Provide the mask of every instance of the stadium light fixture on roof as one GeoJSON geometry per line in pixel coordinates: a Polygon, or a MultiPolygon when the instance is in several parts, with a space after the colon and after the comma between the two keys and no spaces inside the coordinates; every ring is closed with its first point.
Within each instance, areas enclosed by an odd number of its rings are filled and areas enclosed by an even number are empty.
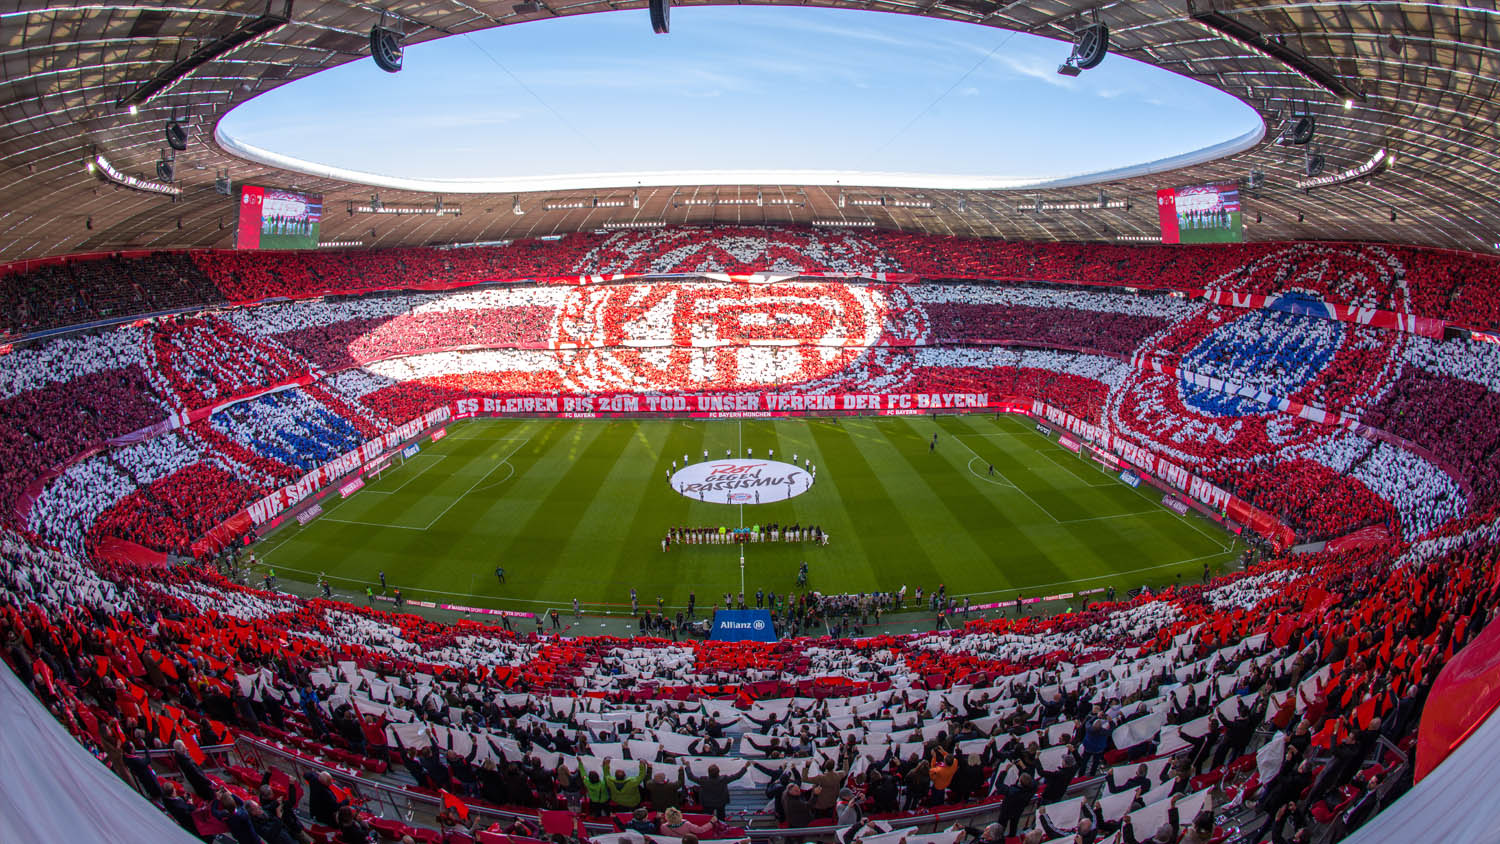
{"type": "Polygon", "coordinates": [[[400,206],[367,204],[355,206],[354,211],[360,213],[369,213],[400,216],[428,215],[437,216],[461,216],[461,208],[457,206],[400,206]]]}
{"type": "Polygon", "coordinates": [[[318,248],[352,248],[364,246],[363,241],[357,240],[336,240],[332,241],[322,241],[318,243],[318,248]]]}
{"type": "Polygon", "coordinates": [[[1076,211],[1093,210],[1128,210],[1132,207],[1130,199],[1119,199],[1111,200],[1106,198],[1101,201],[1034,202],[1018,204],[1016,208],[1018,212],[1076,211]]]}
{"type": "Polygon", "coordinates": [[[1160,243],[1161,239],[1160,235],[1122,235],[1115,236],[1115,241],[1126,242],[1160,243]]]}
{"type": "Polygon", "coordinates": [[[816,227],[847,228],[875,228],[875,222],[870,220],[813,220],[811,224],[816,227]]]}
{"type": "Polygon", "coordinates": [[[176,197],[181,195],[182,191],[179,187],[163,182],[150,181],[127,175],[119,171],[101,154],[95,154],[92,163],[96,169],[91,168],[91,172],[95,172],[110,182],[131,189],[176,197]]]}
{"type": "Polygon", "coordinates": [[[1373,175],[1389,166],[1390,162],[1388,150],[1383,148],[1378,150],[1366,161],[1356,166],[1337,173],[1323,175],[1296,182],[1294,187],[1306,191],[1317,188],[1350,182],[1373,175]]]}
{"type": "Polygon", "coordinates": [[[600,225],[601,229],[609,230],[628,229],[640,229],[659,228],[665,226],[665,222],[660,220],[654,220],[650,221],[622,221],[606,222],[600,225]]]}

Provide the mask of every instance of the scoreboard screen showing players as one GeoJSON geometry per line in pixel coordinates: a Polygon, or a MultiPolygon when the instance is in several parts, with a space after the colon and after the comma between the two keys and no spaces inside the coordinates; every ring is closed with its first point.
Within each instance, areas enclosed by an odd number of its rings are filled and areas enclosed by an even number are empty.
{"type": "Polygon", "coordinates": [[[323,197],[267,187],[246,185],[242,187],[240,194],[236,249],[312,249],[318,246],[323,197]]]}
{"type": "Polygon", "coordinates": [[[1157,193],[1162,242],[1167,244],[1226,243],[1243,241],[1242,214],[1237,184],[1229,183],[1161,189],[1157,193]]]}

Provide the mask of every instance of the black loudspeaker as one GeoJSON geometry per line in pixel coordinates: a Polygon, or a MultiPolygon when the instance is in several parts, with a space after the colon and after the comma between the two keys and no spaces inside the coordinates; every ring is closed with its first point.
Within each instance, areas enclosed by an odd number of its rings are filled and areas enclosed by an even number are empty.
{"type": "Polygon", "coordinates": [[[657,34],[668,34],[670,25],[670,0],[649,0],[649,13],[653,32],[657,34]]]}
{"type": "Polygon", "coordinates": [[[1077,35],[1074,52],[1074,66],[1081,70],[1093,69],[1102,62],[1108,53],[1109,45],[1109,29],[1105,23],[1094,23],[1081,30],[1077,35]]]}
{"type": "Polygon", "coordinates": [[[1310,178],[1318,176],[1323,172],[1325,165],[1325,157],[1321,154],[1315,154],[1309,156],[1306,161],[1306,175],[1310,178]]]}
{"type": "Polygon", "coordinates": [[[175,171],[174,162],[164,159],[156,161],[156,173],[160,181],[170,183],[174,181],[175,171]]]}
{"type": "Polygon", "coordinates": [[[1311,115],[1302,115],[1295,118],[1286,129],[1284,136],[1294,145],[1305,145],[1313,139],[1315,132],[1315,121],[1311,115]]]}
{"type": "Polygon", "coordinates": [[[400,34],[392,30],[377,25],[370,30],[370,53],[377,66],[388,73],[398,73],[402,67],[403,51],[400,34]]]}
{"type": "Polygon", "coordinates": [[[174,120],[166,122],[165,129],[165,139],[168,146],[177,151],[185,151],[188,146],[188,136],[186,127],[174,120]]]}

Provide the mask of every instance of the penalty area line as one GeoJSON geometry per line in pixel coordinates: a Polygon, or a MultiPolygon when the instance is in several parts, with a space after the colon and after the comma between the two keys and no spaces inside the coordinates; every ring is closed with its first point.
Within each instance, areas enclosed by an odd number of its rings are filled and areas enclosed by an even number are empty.
{"type": "Polygon", "coordinates": [[[425,530],[423,528],[380,522],[373,522],[358,520],[341,519],[334,517],[324,516],[319,518],[320,522],[321,521],[364,526],[380,527],[418,531],[425,530]]]}
{"type": "Polygon", "coordinates": [[[1015,489],[1018,489],[1015,484],[1002,476],[1001,479],[997,480],[979,472],[974,467],[975,461],[986,462],[976,455],[970,459],[967,465],[970,472],[980,479],[990,483],[1015,489]]]}
{"type": "MultiPolygon", "coordinates": [[[[434,454],[425,452],[407,459],[407,463],[422,457],[434,457],[438,459],[418,471],[395,488],[388,490],[373,489],[365,488],[367,493],[390,495],[398,492],[442,461],[451,455],[443,454],[434,454]]],[[[396,469],[404,468],[406,464],[403,464],[396,469]]]]}
{"type": "MultiPolygon", "coordinates": [[[[997,469],[997,473],[1008,482],[1019,493],[1056,524],[1061,524],[1061,520],[1044,507],[1029,494],[1001,471],[997,469]]],[[[957,435],[950,432],[951,436],[977,459],[984,461],[983,457],[957,435]]],[[[988,465],[992,465],[989,461],[985,461],[988,465]]]]}
{"type": "MultiPolygon", "coordinates": [[[[534,434],[522,441],[494,466],[457,497],[425,526],[421,530],[428,530],[449,512],[454,506],[488,478],[501,466],[509,466],[508,460],[533,438],[534,434]]],[[[513,475],[515,467],[510,467],[513,475]]]]}

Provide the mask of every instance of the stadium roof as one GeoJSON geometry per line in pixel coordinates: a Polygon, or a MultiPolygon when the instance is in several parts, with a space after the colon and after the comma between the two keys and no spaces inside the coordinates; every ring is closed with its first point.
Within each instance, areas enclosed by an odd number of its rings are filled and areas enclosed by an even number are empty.
{"type": "Polygon", "coordinates": [[[1210,2],[1023,0],[933,0],[921,2],[814,0],[815,5],[926,15],[1068,39],[1095,16],[1110,26],[1112,51],[1178,72],[1226,91],[1256,108],[1268,125],[1264,138],[1225,158],[1144,174],[1109,174],[1103,182],[1009,192],[850,185],[665,185],[632,190],[603,186],[513,194],[444,194],[440,200],[452,214],[394,214],[391,209],[433,209],[439,197],[427,192],[378,189],[386,213],[360,212],[376,190],[330,175],[309,175],[247,160],[219,145],[212,128],[237,103],[297,78],[368,55],[368,32],[382,17],[410,42],[555,16],[640,8],[641,27],[649,26],[643,2],[428,0],[388,4],[281,0],[68,3],[22,0],[0,15],[0,120],[5,179],[0,186],[0,259],[130,249],[232,246],[236,208],[214,185],[216,176],[324,194],[323,240],[381,247],[494,241],[596,229],[609,224],[806,224],[834,221],[972,237],[1133,242],[1157,236],[1156,188],[1264,175],[1264,185],[1245,194],[1248,239],[1361,239],[1492,250],[1500,243],[1500,208],[1494,191],[1500,171],[1500,17],[1492,10],[1446,3],[1210,2]],[[1325,157],[1324,178],[1367,167],[1374,172],[1346,182],[1304,190],[1306,148],[1277,144],[1282,128],[1303,112],[1316,117],[1315,149],[1325,157]],[[176,197],[113,185],[102,176],[106,162],[116,178],[154,181],[169,118],[190,125],[189,147],[176,156],[176,197]],[[1102,191],[1111,200],[1130,199],[1129,207],[1052,209],[1051,204],[1097,205],[1102,191]]]}

